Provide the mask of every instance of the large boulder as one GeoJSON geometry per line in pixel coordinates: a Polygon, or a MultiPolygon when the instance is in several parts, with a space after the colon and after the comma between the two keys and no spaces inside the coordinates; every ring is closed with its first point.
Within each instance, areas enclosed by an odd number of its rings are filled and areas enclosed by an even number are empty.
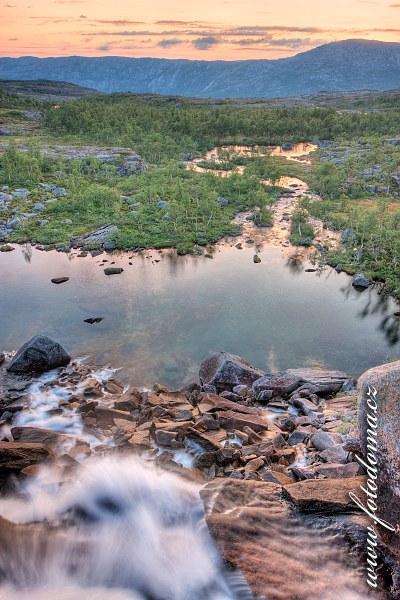
{"type": "Polygon", "coordinates": [[[53,457],[53,453],[48,447],[41,443],[15,442],[4,442],[0,442],[0,470],[19,471],[31,465],[41,463],[50,459],[53,457]]]}
{"type": "Polygon", "coordinates": [[[341,371],[331,371],[315,368],[317,369],[307,368],[303,369],[288,369],[287,374],[299,378],[301,386],[312,386],[313,393],[325,395],[334,394],[340,391],[344,385],[349,383],[351,380],[350,376],[346,373],[341,371]]]}
{"type": "Polygon", "coordinates": [[[200,366],[199,376],[202,384],[210,384],[216,387],[218,391],[228,390],[232,391],[233,388],[238,385],[246,385],[250,386],[258,379],[264,375],[264,372],[254,367],[249,363],[240,357],[226,352],[220,352],[212,354],[203,360],[200,366]]]}
{"type": "Polygon", "coordinates": [[[67,365],[70,361],[70,357],[60,344],[45,336],[35,336],[23,345],[18,351],[11,361],[7,368],[8,372],[44,372],[59,367],[67,365]]]}
{"type": "MultiPolygon", "coordinates": [[[[376,483],[378,487],[376,502],[379,511],[378,516],[395,526],[400,524],[400,360],[370,369],[361,376],[358,382],[359,396],[358,423],[362,450],[366,464],[370,465],[369,457],[373,462],[376,458],[377,479],[376,483]],[[376,437],[376,450],[375,452],[373,441],[376,437]],[[374,437],[374,431],[378,433],[374,437]]],[[[400,553],[400,542],[398,536],[393,536],[393,541],[400,553]]],[[[359,497],[365,500],[365,493],[359,497]]]]}

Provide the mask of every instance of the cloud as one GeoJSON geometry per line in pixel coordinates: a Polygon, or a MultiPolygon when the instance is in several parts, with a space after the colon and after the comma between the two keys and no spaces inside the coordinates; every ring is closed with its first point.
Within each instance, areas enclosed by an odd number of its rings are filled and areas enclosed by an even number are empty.
{"type": "Polygon", "coordinates": [[[198,39],[192,41],[192,46],[199,50],[207,50],[221,43],[221,39],[211,36],[206,36],[208,37],[196,38],[198,39]]]}
{"type": "Polygon", "coordinates": [[[8,41],[16,41],[20,38],[15,37],[13,38],[8,38],[8,41]]]}
{"type": "Polygon", "coordinates": [[[158,42],[157,45],[162,48],[167,48],[180,45],[184,43],[184,41],[176,38],[171,38],[173,39],[163,39],[158,42]]]}
{"type": "Polygon", "coordinates": [[[142,25],[145,23],[141,21],[120,20],[105,20],[97,19],[93,21],[96,23],[104,24],[108,24],[117,26],[138,25],[142,25]]]}
{"type": "Polygon", "coordinates": [[[112,46],[111,44],[103,44],[97,47],[96,46],[96,50],[103,52],[107,52],[107,51],[111,50],[112,46]]]}

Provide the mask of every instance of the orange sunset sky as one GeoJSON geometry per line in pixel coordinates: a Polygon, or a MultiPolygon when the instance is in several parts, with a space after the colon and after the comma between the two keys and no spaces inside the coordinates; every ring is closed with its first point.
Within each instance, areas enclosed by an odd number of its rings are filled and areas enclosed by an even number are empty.
{"type": "Polygon", "coordinates": [[[96,56],[117,55],[121,56],[236,60],[254,58],[276,58],[290,56],[328,42],[352,38],[360,38],[400,42],[400,3],[378,0],[202,0],[195,2],[184,0],[148,0],[137,2],[128,0],[0,0],[0,55],[14,57],[26,55],[37,56],[64,56],[73,55],[96,56]]]}

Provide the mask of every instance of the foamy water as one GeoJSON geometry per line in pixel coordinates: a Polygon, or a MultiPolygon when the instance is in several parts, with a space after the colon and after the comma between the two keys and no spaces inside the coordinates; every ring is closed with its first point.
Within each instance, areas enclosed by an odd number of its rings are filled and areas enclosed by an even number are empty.
{"type": "MultiPolygon", "coordinates": [[[[11,556],[9,543],[0,543],[0,573],[5,573],[15,586],[0,587],[0,599],[51,598],[57,588],[57,598],[115,600],[128,598],[152,600],[230,600],[253,597],[249,593],[238,595],[230,588],[222,563],[205,526],[203,508],[196,487],[168,473],[160,471],[136,458],[122,459],[88,459],[74,475],[72,479],[63,483],[55,471],[47,468],[23,487],[23,499],[0,499],[0,511],[3,517],[27,529],[14,535],[11,556]]],[[[242,583],[241,593],[246,589],[242,583]]]]}

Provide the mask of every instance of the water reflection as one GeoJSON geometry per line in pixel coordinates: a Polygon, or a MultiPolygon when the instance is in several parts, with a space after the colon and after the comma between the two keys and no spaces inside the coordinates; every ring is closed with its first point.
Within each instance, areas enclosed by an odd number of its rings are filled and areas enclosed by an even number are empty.
{"type": "Polygon", "coordinates": [[[22,254],[26,262],[30,263],[32,258],[32,246],[29,244],[25,244],[21,246],[21,248],[22,254]]]}
{"type": "Polygon", "coordinates": [[[212,260],[202,256],[177,256],[173,250],[145,251],[128,255],[116,252],[110,255],[78,257],[78,253],[41,252],[31,247],[31,262],[26,261],[27,248],[18,246],[15,252],[0,254],[0,306],[0,350],[14,350],[30,337],[39,333],[57,339],[73,356],[90,355],[92,360],[124,368],[119,375],[128,383],[151,386],[156,380],[173,388],[196,379],[199,363],[211,351],[225,350],[242,356],[260,368],[277,370],[318,364],[330,368],[345,370],[355,375],[384,361],[389,353],[400,354],[399,321],[392,316],[398,308],[391,298],[377,294],[378,288],[360,294],[351,287],[351,277],[328,268],[306,273],[312,265],[300,252],[288,259],[279,248],[256,247],[262,263],[253,264],[254,248],[244,245],[240,252],[233,246],[216,246],[212,260]],[[106,277],[102,269],[113,262],[124,269],[121,275],[106,277]],[[51,285],[51,278],[69,276],[69,282],[59,286],[51,285]],[[105,319],[91,327],[82,320],[100,315],[105,319]]]}

